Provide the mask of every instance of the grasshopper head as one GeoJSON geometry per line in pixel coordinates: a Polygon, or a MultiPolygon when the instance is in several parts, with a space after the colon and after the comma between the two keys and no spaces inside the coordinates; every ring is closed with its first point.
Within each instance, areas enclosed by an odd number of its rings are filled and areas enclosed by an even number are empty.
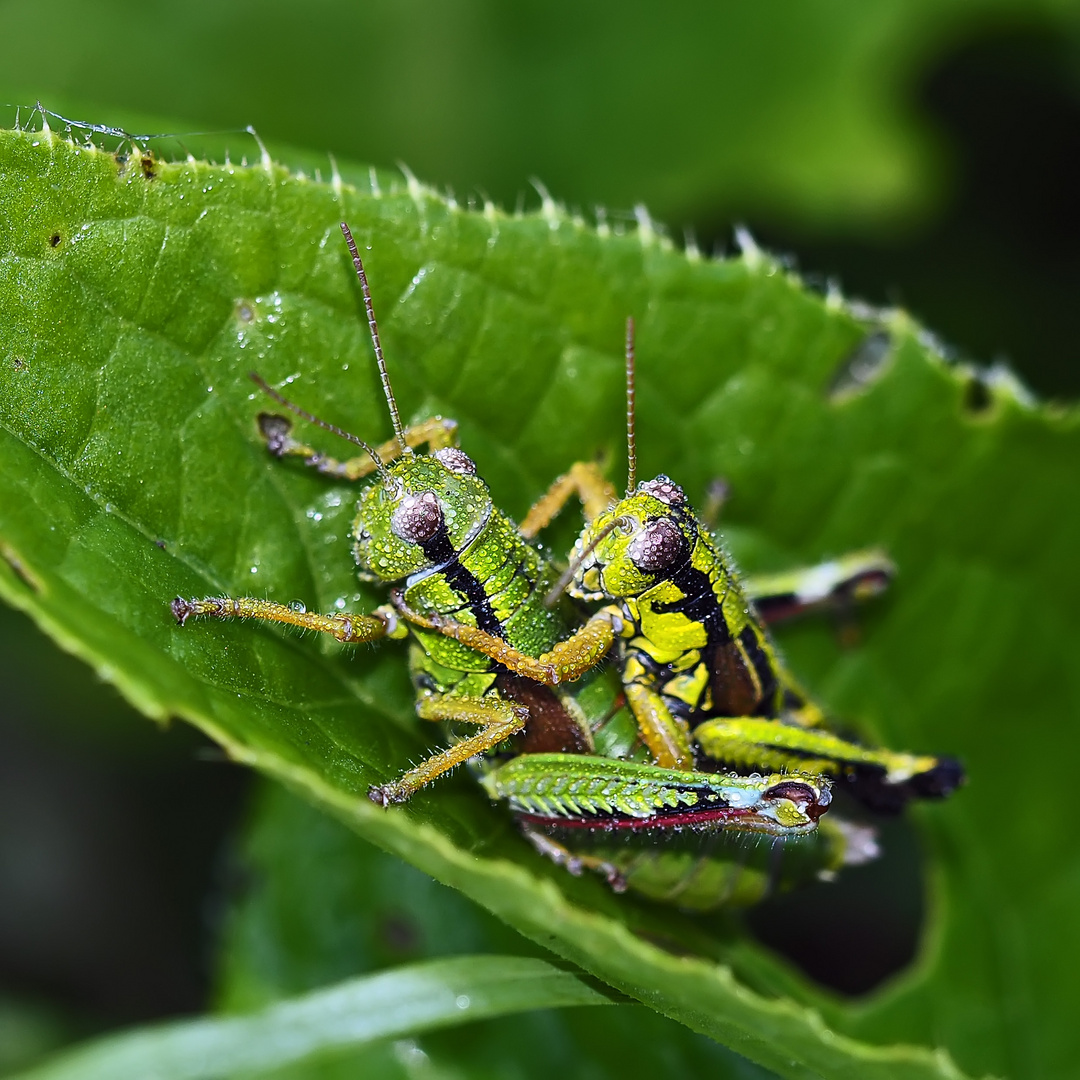
{"type": "Polygon", "coordinates": [[[697,525],[682,490],[667,477],[662,475],[651,481],[643,482],[629,495],[588,525],[577,542],[572,556],[576,568],[569,592],[578,598],[592,600],[638,596],[673,573],[691,557],[697,537],[697,525]]]}
{"type": "Polygon", "coordinates": [[[475,474],[475,465],[467,455],[455,448],[446,448],[427,456],[405,455],[387,466],[381,481],[371,484],[361,497],[353,529],[354,553],[362,574],[372,580],[399,581],[415,573],[443,565],[463,549],[491,516],[492,502],[486,485],[475,474]]]}
{"type": "Polygon", "coordinates": [[[818,820],[828,809],[832,801],[831,786],[826,778],[800,774],[780,774],[768,778],[769,786],[764,792],[755,813],[745,826],[750,831],[757,831],[776,836],[793,836],[815,830],[818,820]]]}

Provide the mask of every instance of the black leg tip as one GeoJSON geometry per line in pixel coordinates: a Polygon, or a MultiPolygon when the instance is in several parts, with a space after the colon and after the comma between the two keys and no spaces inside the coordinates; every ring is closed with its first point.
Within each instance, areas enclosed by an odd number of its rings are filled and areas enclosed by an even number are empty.
{"type": "Polygon", "coordinates": [[[367,792],[368,798],[377,805],[385,809],[391,805],[403,803],[407,801],[408,796],[392,791],[392,785],[372,785],[367,792]]]}
{"type": "Polygon", "coordinates": [[[963,767],[957,759],[943,756],[933,768],[911,779],[910,786],[917,796],[925,798],[945,798],[965,782],[966,777],[963,767]]]}

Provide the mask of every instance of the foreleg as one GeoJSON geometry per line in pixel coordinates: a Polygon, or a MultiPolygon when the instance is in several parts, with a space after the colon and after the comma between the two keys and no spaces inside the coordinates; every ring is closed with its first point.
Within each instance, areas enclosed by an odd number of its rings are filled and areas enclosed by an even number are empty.
{"type": "Polygon", "coordinates": [[[602,609],[569,637],[559,642],[549,651],[535,657],[522,652],[501,638],[473,626],[435,615],[421,615],[407,606],[399,593],[395,592],[391,596],[402,617],[416,625],[437,631],[462,643],[498,662],[512,672],[549,686],[576,680],[596,665],[608,651],[622,628],[622,619],[614,609],[602,609]]]}
{"type": "Polygon", "coordinates": [[[251,597],[215,597],[200,599],[185,599],[177,596],[171,603],[171,610],[178,623],[183,626],[189,618],[207,616],[224,619],[254,619],[285,624],[330,635],[343,643],[354,644],[375,641],[385,636],[404,637],[405,629],[394,610],[388,606],[379,608],[371,615],[337,613],[330,615],[309,612],[300,607],[289,606],[251,597]]]}

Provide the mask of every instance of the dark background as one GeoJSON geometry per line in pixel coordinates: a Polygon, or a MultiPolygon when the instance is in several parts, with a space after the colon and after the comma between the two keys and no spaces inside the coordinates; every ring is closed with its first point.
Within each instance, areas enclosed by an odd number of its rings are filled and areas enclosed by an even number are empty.
{"type": "MultiPolygon", "coordinates": [[[[609,10],[466,3],[338,4],[325,0],[301,16],[284,4],[101,5],[91,17],[74,4],[0,3],[0,100],[25,105],[38,100],[68,116],[140,130],[234,129],[252,123],[285,162],[327,164],[325,153],[386,168],[403,159],[421,179],[469,198],[535,207],[537,176],[556,199],[618,221],[642,202],[677,240],[689,234],[705,252],[730,250],[733,223],[745,223],[762,246],[788,254],[813,284],[914,312],[965,361],[1008,364],[1040,398],[1073,399],[1080,387],[1075,334],[1080,267],[1080,23],[1072,18],[978,3],[946,19],[914,5],[836,3],[796,17],[790,12],[747,14],[740,5],[677,8],[665,16],[633,3],[609,10]]],[[[204,1008],[213,975],[214,933],[236,869],[229,842],[242,815],[250,778],[186,727],[159,733],[79,663],[56,652],[24,617],[3,609],[0,620],[0,1043],[0,1069],[52,1041],[107,1026],[204,1008]]],[[[799,895],[800,913],[820,925],[815,936],[793,934],[781,908],[752,916],[758,931],[821,979],[845,992],[864,992],[911,958],[921,908],[916,839],[900,825],[889,837],[891,863],[853,876],[842,893],[799,895]]],[[[254,151],[247,135],[225,136],[235,157],[254,151]]]]}

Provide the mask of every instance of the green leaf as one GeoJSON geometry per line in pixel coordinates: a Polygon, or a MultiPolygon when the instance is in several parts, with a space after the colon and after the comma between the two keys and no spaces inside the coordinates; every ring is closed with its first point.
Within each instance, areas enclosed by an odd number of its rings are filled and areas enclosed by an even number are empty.
{"type": "MultiPolygon", "coordinates": [[[[268,782],[259,791],[238,874],[249,885],[237,899],[224,928],[221,1005],[230,1012],[246,1012],[364,971],[459,953],[547,954],[459,893],[359,839],[343,825],[268,782]]],[[[436,1075],[505,1076],[591,1080],[595,1076],[704,1075],[721,1080],[762,1080],[773,1075],[642,1005],[623,1003],[609,1009],[567,1008],[509,1016],[412,1038],[406,1054],[372,1046],[333,1067],[354,1070],[343,1075],[409,1076],[409,1063],[419,1058],[436,1075]]]]}
{"type": "Polygon", "coordinates": [[[0,592],[157,720],[180,715],[211,734],[236,758],[286,782],[372,840],[472,898],[526,935],[635,998],[788,1077],[931,1078],[992,1071],[1017,1076],[1063,1075],[1073,1054],[1059,1008],[1078,992],[1072,837],[1056,784],[1046,783],[1046,746],[1066,762],[1076,747],[1075,613],[1080,602],[1073,565],[1080,513],[1068,499],[1078,458],[1077,415],[1033,409],[1001,379],[986,388],[987,409],[966,406],[973,374],[949,367],[902,315],[876,316],[815,295],[758,252],[728,262],[686,257],[646,232],[596,232],[553,211],[518,217],[460,211],[416,184],[375,177],[370,190],[288,176],[277,168],[125,161],[42,134],[11,132],[0,139],[0,592]],[[792,665],[833,707],[891,745],[961,754],[972,783],[946,804],[919,808],[933,857],[930,928],[916,969],[872,1002],[847,1007],[796,978],[742,936],[732,918],[694,920],[564,875],[531,852],[506,817],[461,776],[387,813],[365,799],[367,784],[394,776],[434,737],[414,724],[403,656],[392,644],[357,654],[246,625],[174,625],[167,607],[172,596],[248,591],[331,611],[339,600],[359,611],[378,597],[356,586],[345,540],[352,494],[267,458],[255,428],[251,367],[320,415],[374,440],[389,434],[354,279],[336,226],[346,217],[363,245],[399,400],[406,415],[453,414],[498,503],[517,516],[569,462],[604,451],[620,466],[622,320],[638,316],[640,473],[671,472],[698,499],[717,474],[732,481],[731,518],[779,559],[805,560],[876,542],[887,546],[902,570],[895,592],[859,647],[840,656],[825,629],[789,638],[792,665]],[[836,374],[871,331],[889,334],[888,362],[852,393],[830,394],[836,374]]]}
{"type": "Polygon", "coordinates": [[[608,999],[573,976],[539,960],[519,957],[466,956],[423,963],[353,980],[271,1006],[252,1016],[173,1022],[102,1039],[21,1075],[23,1080],[140,1080],[150,1074],[162,1080],[194,1080],[217,1077],[234,1071],[264,1069],[302,1063],[325,1054],[385,1038],[415,1033],[529,1009],[606,1004],[608,999]]]}

